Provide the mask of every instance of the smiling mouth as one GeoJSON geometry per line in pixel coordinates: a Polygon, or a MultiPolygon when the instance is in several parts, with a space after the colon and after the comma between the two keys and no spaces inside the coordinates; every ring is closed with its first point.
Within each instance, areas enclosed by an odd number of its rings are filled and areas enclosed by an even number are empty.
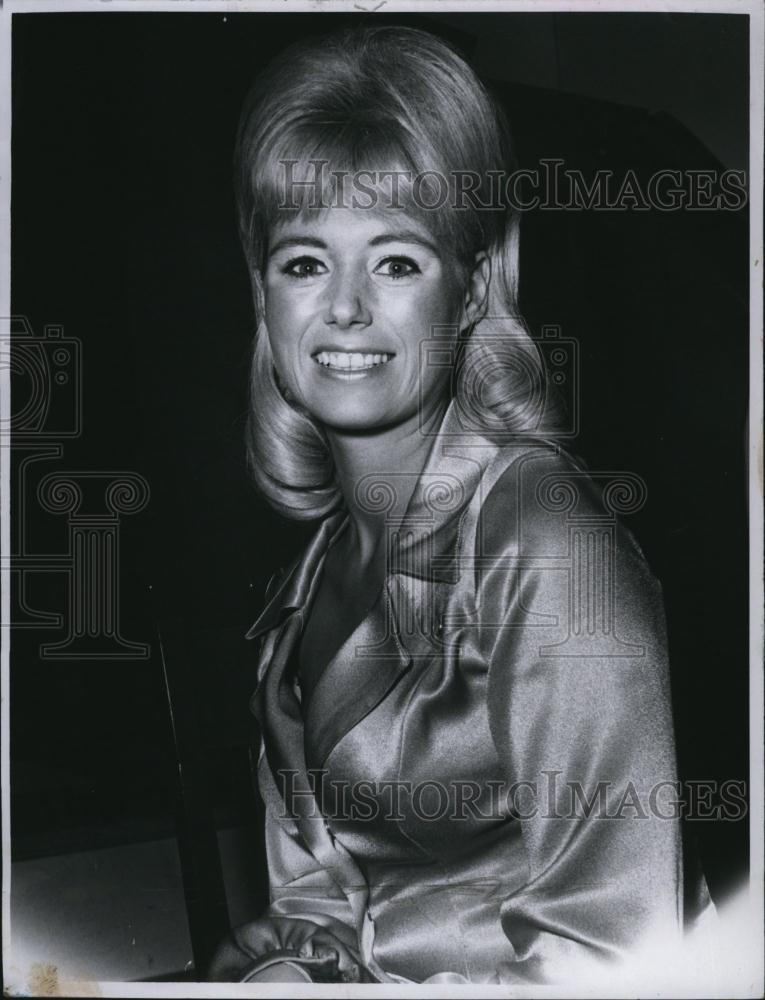
{"type": "Polygon", "coordinates": [[[312,357],[320,365],[331,370],[343,372],[354,372],[365,371],[385,365],[396,356],[392,353],[371,353],[349,352],[321,351],[312,357]]]}

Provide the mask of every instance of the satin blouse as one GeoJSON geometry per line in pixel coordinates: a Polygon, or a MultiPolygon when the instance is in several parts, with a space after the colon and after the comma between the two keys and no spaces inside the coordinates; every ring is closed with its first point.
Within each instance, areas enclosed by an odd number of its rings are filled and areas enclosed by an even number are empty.
{"type": "MultiPolygon", "coordinates": [[[[332,930],[358,957],[369,978],[382,982],[552,983],[570,980],[572,969],[628,957],[650,933],[681,934],[683,890],[679,822],[672,804],[678,793],[661,588],[620,516],[638,508],[645,498],[640,478],[622,473],[590,474],[553,444],[527,441],[498,444],[463,430],[452,402],[431,447],[402,522],[390,531],[390,566],[374,607],[336,652],[304,705],[296,671],[297,649],[328,549],[348,522],[343,509],[324,519],[304,553],[273,582],[267,605],[247,635],[260,640],[258,682],[251,704],[263,731],[258,777],[265,808],[271,916],[302,917],[332,930]]],[[[395,471],[359,483],[359,497],[382,513],[407,476],[395,471]]]]}

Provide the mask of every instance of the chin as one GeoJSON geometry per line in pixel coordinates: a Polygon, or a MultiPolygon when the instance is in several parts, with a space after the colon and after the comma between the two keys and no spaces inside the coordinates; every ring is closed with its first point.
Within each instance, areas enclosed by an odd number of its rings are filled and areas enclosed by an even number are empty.
{"type": "Polygon", "coordinates": [[[321,423],[327,428],[337,432],[355,432],[359,433],[376,431],[388,425],[390,421],[384,419],[376,420],[370,418],[368,414],[366,415],[360,415],[356,418],[344,416],[320,419],[321,423]]]}
{"type": "Polygon", "coordinates": [[[389,425],[396,422],[396,415],[386,411],[375,412],[368,404],[359,403],[330,409],[324,406],[319,410],[312,410],[315,419],[328,428],[340,432],[354,432],[373,431],[389,425]]]}

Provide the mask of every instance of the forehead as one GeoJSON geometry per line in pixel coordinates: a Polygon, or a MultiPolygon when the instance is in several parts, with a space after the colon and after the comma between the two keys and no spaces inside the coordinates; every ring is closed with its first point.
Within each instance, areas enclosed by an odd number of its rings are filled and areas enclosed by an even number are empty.
{"type": "Polygon", "coordinates": [[[362,207],[343,206],[299,211],[281,210],[270,228],[269,239],[271,245],[284,238],[297,238],[304,236],[320,239],[328,244],[343,246],[365,245],[382,239],[399,240],[403,242],[419,242],[435,250],[438,245],[438,235],[426,226],[421,219],[404,209],[382,208],[369,209],[362,207]]]}

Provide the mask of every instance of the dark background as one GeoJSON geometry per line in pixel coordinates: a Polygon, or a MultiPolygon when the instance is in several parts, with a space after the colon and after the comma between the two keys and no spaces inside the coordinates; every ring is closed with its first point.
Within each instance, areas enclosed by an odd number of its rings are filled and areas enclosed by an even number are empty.
{"type": "MultiPolygon", "coordinates": [[[[188,637],[185,655],[205,739],[207,784],[218,825],[243,822],[248,782],[235,746],[251,737],[247,705],[255,659],[216,656],[215,634],[240,636],[259,612],[266,583],[316,528],[286,523],[268,509],[246,481],[242,441],[252,320],[246,271],[237,242],[231,185],[231,149],[241,102],[258,68],[284,44],[365,15],[220,13],[13,15],[12,307],[41,335],[47,323],[82,341],[83,434],[65,442],[63,458],[38,470],[132,470],[146,477],[151,503],[120,525],[121,630],[125,638],[152,644],[146,661],[45,661],[38,648],[64,636],[56,629],[16,628],[12,648],[12,830],[15,860],[174,835],[179,810],[176,756],[159,651],[158,628],[188,637]]],[[[574,446],[593,469],[634,470],[649,484],[649,503],[629,521],[666,593],[681,777],[748,781],[747,555],[745,437],[748,340],[747,213],[534,211],[524,214],[521,245],[521,305],[534,333],[551,323],[580,342],[582,360],[581,433],[574,446]]],[[[555,156],[592,177],[595,171],[748,168],[748,19],[744,16],[645,14],[425,14],[376,18],[430,28],[458,44],[509,110],[522,167],[555,156]]],[[[747,821],[691,824],[713,892],[719,902],[747,869],[747,821]]],[[[66,519],[42,512],[31,494],[13,509],[14,523],[38,553],[66,551],[66,519]]],[[[26,600],[42,611],[66,609],[63,575],[44,571],[28,578],[26,600]]]]}

